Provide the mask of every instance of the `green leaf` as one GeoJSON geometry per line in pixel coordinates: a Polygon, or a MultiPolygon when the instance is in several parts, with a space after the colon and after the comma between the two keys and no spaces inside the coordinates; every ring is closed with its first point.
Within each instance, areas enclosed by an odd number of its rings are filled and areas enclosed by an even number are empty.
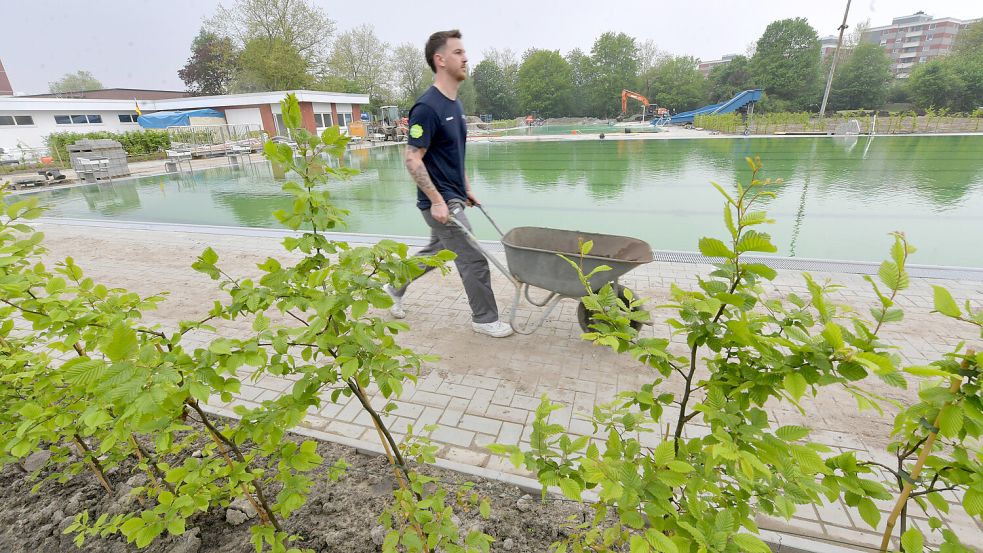
{"type": "Polygon", "coordinates": [[[935,310],[946,316],[953,317],[961,317],[961,311],[948,290],[945,288],[937,285],[933,285],[934,293],[934,302],[935,310]]]}
{"type": "Polygon", "coordinates": [[[742,236],[737,245],[737,253],[754,252],[761,252],[770,253],[777,252],[777,247],[771,243],[770,234],[749,230],[742,236]]]}
{"type": "Polygon", "coordinates": [[[228,340],[223,338],[214,341],[209,344],[208,349],[210,352],[221,355],[230,355],[232,352],[232,343],[228,340]]]}
{"type": "Polygon", "coordinates": [[[881,517],[881,514],[874,503],[870,498],[864,497],[859,500],[857,508],[862,519],[872,528],[876,529],[881,517]]]}
{"type": "Polygon", "coordinates": [[[909,284],[909,279],[907,273],[899,268],[897,264],[891,261],[883,261],[879,269],[878,274],[884,284],[892,290],[903,290],[907,288],[909,284]]]}
{"type": "Polygon", "coordinates": [[[185,519],[181,518],[176,518],[170,522],[167,526],[167,531],[172,535],[178,536],[183,534],[185,531],[185,519]]]}
{"type": "Polygon", "coordinates": [[[651,528],[650,528],[645,531],[645,536],[650,545],[652,545],[658,553],[678,553],[678,549],[675,543],[668,537],[661,532],[651,528]]]}
{"type": "Polygon", "coordinates": [[[657,466],[667,465],[671,461],[675,459],[675,449],[672,441],[664,441],[655,448],[652,453],[652,463],[657,466]]]}
{"type": "Polygon", "coordinates": [[[905,553],[922,553],[924,546],[924,539],[920,531],[915,528],[910,528],[901,536],[901,543],[904,549],[905,553]]]}
{"type": "Polygon", "coordinates": [[[490,517],[490,513],[491,509],[489,499],[483,499],[479,505],[479,512],[480,516],[484,519],[488,519],[490,517]]]}
{"type": "Polygon", "coordinates": [[[759,263],[748,263],[743,265],[744,270],[762,277],[768,280],[774,280],[777,276],[777,271],[769,266],[759,263]]]}
{"type": "Polygon", "coordinates": [[[784,376],[783,383],[785,388],[793,398],[797,400],[801,398],[805,392],[807,387],[807,382],[804,376],[799,373],[792,373],[784,376]]]}
{"type": "Polygon", "coordinates": [[[958,405],[948,404],[942,408],[940,412],[938,425],[942,436],[949,437],[955,437],[963,427],[963,415],[958,405]]]}
{"type": "Polygon", "coordinates": [[[732,535],[733,542],[738,546],[738,550],[745,553],[771,553],[771,550],[768,545],[756,536],[750,534],[740,533],[732,535]]]}
{"type": "Polygon", "coordinates": [[[109,343],[104,349],[104,353],[113,361],[117,362],[127,358],[136,352],[138,343],[136,333],[134,330],[122,324],[117,324],[113,328],[109,343]]]}
{"type": "Polygon", "coordinates": [[[973,516],[978,516],[983,514],[983,491],[975,488],[968,488],[965,493],[962,504],[968,515],[973,516]]]}
{"type": "Polygon", "coordinates": [[[200,256],[201,260],[205,263],[210,265],[214,265],[218,261],[219,257],[215,251],[211,247],[207,247],[200,256]]]}
{"type": "Polygon", "coordinates": [[[650,553],[650,548],[647,542],[640,536],[636,535],[632,535],[630,538],[629,553],[650,553]]]}
{"type": "Polygon", "coordinates": [[[801,426],[791,425],[779,427],[775,432],[776,435],[786,441],[796,441],[808,436],[811,431],[809,428],[801,426]]]}
{"type": "Polygon", "coordinates": [[[721,240],[713,238],[705,237],[699,240],[699,249],[701,254],[707,257],[733,258],[734,254],[721,240]]]}
{"type": "Polygon", "coordinates": [[[566,497],[572,500],[579,501],[581,498],[581,486],[576,480],[569,478],[564,478],[559,481],[559,486],[566,497]]]}

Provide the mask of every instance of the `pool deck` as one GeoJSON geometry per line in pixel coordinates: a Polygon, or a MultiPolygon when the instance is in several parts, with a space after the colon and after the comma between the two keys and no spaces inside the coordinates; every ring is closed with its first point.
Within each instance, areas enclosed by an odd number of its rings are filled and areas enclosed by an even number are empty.
{"type": "MultiPolygon", "coordinates": [[[[551,417],[575,434],[590,435],[593,428],[581,417],[617,394],[654,380],[654,373],[631,359],[580,340],[574,301],[563,301],[543,328],[533,335],[494,339],[477,335],[470,329],[470,310],[455,271],[444,277],[432,272],[412,285],[404,298],[411,330],[399,336],[401,344],[441,359],[427,366],[416,385],[407,386],[388,422],[395,433],[436,423],[432,439],[440,445],[441,463],[475,474],[528,483],[527,474],[484,449],[490,443],[528,445],[534,412],[542,394],[567,405],[551,417]]],[[[200,317],[216,299],[224,299],[215,282],[189,268],[194,259],[207,245],[214,248],[225,271],[237,277],[259,275],[256,265],[271,255],[288,262],[277,232],[213,227],[172,227],[64,222],[39,222],[52,261],[70,256],[96,281],[144,294],[169,291],[169,298],[158,311],[145,313],[145,319],[173,330],[179,321],[200,317]]],[[[972,347],[983,347],[978,331],[931,312],[933,304],[932,283],[947,286],[959,303],[969,298],[978,308],[983,301],[983,281],[916,278],[896,302],[907,311],[903,322],[884,328],[883,339],[895,345],[907,364],[923,364],[938,358],[964,339],[972,347]]],[[[884,451],[892,427],[889,415],[856,411],[853,399],[840,389],[828,389],[816,400],[805,399],[805,414],[783,403],[769,406],[776,425],[797,424],[813,428],[812,439],[839,451],[857,450],[861,456],[893,465],[893,458],[884,451]]],[[[838,502],[820,507],[803,506],[790,522],[759,516],[760,527],[772,531],[789,547],[798,542],[802,551],[864,550],[879,543],[879,534],[871,530],[850,507],[838,502]]],[[[312,410],[304,424],[306,433],[377,452],[378,436],[357,402],[343,399],[338,405],[326,399],[320,410],[312,410]]],[[[705,264],[655,262],[629,273],[623,282],[655,305],[667,301],[670,283],[696,289],[697,277],[712,270],[705,264]]],[[[254,406],[290,390],[291,380],[265,376],[254,381],[243,371],[241,393],[229,404],[215,399],[209,408],[226,415],[236,405],[254,406]]],[[[833,298],[865,313],[873,295],[859,274],[812,272],[817,279],[829,278],[845,286],[833,298]]],[[[963,512],[955,495],[945,492],[953,507],[946,516],[931,509],[968,544],[983,545],[983,526],[963,512]]],[[[767,293],[777,296],[789,293],[808,294],[800,273],[782,270],[767,293]]],[[[903,404],[915,397],[915,390],[898,390],[872,378],[864,383],[871,389],[903,404]]],[[[493,270],[493,285],[504,313],[514,290],[508,281],[493,270]]],[[[241,337],[249,332],[249,322],[218,324],[220,333],[241,337]]],[[[669,337],[665,313],[654,312],[655,326],[643,331],[669,337]]],[[[187,336],[190,344],[202,345],[214,337],[205,333],[187,336]]],[[[915,507],[914,524],[927,530],[927,517],[915,507]]],[[[649,447],[660,441],[654,433],[643,433],[640,438],[649,447]]],[[[519,320],[526,320],[536,312],[520,306],[519,320]]],[[[892,504],[881,501],[882,523],[892,504]]],[[[663,389],[678,392],[678,383],[671,380],[663,389]]],[[[686,347],[674,338],[674,347],[686,347]]],[[[706,430],[694,424],[693,432],[706,430]]]]}

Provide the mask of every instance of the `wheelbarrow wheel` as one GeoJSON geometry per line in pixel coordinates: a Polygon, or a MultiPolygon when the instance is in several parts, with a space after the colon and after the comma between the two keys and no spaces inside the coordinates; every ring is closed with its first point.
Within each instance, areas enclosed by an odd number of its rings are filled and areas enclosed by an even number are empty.
{"type": "MultiPolygon", "coordinates": [[[[589,327],[594,321],[584,303],[580,301],[577,308],[577,316],[579,325],[584,332],[590,332],[594,330],[589,327]]],[[[625,293],[626,290],[630,292],[632,291],[625,287],[620,287],[619,298],[627,304],[629,303],[625,293]]],[[[639,321],[632,321],[629,325],[637,331],[641,330],[643,323],[639,321]]]]}

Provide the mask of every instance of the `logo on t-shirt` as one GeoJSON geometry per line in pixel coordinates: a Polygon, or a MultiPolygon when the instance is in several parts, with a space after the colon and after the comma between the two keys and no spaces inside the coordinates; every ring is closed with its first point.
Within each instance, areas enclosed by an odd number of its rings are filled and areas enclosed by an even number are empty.
{"type": "Polygon", "coordinates": [[[410,129],[409,133],[412,138],[417,139],[423,136],[424,132],[422,126],[418,124],[414,124],[410,129]]]}

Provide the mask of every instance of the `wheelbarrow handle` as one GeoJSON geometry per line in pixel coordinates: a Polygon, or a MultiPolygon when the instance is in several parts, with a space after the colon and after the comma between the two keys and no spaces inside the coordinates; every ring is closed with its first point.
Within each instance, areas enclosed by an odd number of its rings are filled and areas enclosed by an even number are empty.
{"type": "Polygon", "coordinates": [[[504,238],[505,234],[500,228],[494,220],[488,213],[482,204],[478,203],[474,203],[488,220],[500,235],[500,236],[504,238]]]}
{"type": "Polygon", "coordinates": [[[519,285],[508,269],[489,251],[482,245],[474,234],[463,224],[457,219],[456,215],[462,212],[463,208],[457,207],[451,210],[449,217],[449,222],[457,226],[467,237],[476,248],[482,253],[485,258],[493,264],[515,285],[519,285]]]}

